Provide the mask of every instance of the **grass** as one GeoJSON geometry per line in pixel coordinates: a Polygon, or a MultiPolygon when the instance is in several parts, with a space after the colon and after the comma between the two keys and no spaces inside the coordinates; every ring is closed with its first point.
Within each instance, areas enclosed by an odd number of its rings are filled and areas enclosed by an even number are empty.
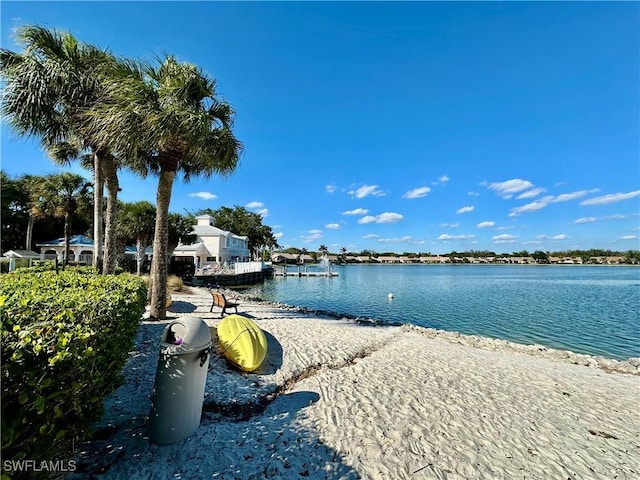
{"type": "MultiPolygon", "coordinates": [[[[167,279],[167,288],[168,292],[182,292],[185,288],[182,278],[175,275],[170,275],[167,279]]],[[[152,287],[152,281],[150,275],[143,275],[142,278],[145,282],[147,286],[149,294],[150,294],[152,287]]]]}

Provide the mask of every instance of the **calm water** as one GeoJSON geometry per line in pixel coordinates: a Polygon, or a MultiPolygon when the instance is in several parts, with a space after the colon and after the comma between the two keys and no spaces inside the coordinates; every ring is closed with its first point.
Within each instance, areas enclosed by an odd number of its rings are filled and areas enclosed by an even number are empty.
{"type": "Polygon", "coordinates": [[[340,276],[331,278],[278,277],[256,288],[254,292],[266,300],[371,318],[386,322],[400,322],[469,334],[475,334],[529,344],[537,343],[550,347],[619,359],[640,356],[640,267],[461,265],[351,265],[332,267],[340,276]],[[386,296],[391,292],[395,295],[391,302],[386,296]]]}

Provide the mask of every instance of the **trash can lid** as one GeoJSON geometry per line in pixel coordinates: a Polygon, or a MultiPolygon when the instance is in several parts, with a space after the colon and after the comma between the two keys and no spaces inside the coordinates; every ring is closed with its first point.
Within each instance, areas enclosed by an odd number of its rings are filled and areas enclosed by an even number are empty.
{"type": "Polygon", "coordinates": [[[160,342],[161,349],[167,353],[174,354],[184,354],[204,349],[211,345],[211,333],[209,327],[203,320],[198,317],[192,316],[179,317],[176,321],[169,324],[163,331],[160,342]]]}

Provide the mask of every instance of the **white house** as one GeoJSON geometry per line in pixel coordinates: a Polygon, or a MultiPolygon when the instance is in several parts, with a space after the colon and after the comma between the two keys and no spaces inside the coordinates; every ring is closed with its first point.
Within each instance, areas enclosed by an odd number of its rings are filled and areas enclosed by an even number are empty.
{"type": "MultiPolygon", "coordinates": [[[[75,235],[70,237],[70,246],[69,261],[83,261],[88,265],[92,265],[94,244],[92,239],[83,235],[75,235]]],[[[61,261],[63,260],[65,245],[65,238],[60,238],[36,244],[41,248],[42,260],[54,260],[57,258],[61,261]]]]}
{"type": "Polygon", "coordinates": [[[250,261],[251,256],[248,244],[248,237],[240,236],[213,226],[213,218],[207,215],[196,216],[197,224],[193,226],[192,234],[196,235],[196,240],[193,244],[187,245],[179,244],[173,252],[174,261],[192,261],[198,269],[210,268],[216,265],[230,264],[250,261]]]}

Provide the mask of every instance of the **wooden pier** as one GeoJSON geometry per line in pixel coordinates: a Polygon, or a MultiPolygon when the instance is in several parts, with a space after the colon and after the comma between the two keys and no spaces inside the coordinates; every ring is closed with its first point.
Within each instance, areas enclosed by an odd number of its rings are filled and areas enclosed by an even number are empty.
{"type": "Polygon", "coordinates": [[[337,277],[339,273],[333,272],[329,272],[307,271],[292,271],[288,272],[282,271],[276,271],[274,276],[298,277],[337,277]]]}
{"type": "Polygon", "coordinates": [[[312,270],[310,271],[306,268],[302,269],[298,268],[294,270],[288,270],[286,266],[278,268],[276,267],[274,272],[275,276],[288,277],[337,277],[339,273],[333,272],[330,267],[326,270],[312,270]]]}

